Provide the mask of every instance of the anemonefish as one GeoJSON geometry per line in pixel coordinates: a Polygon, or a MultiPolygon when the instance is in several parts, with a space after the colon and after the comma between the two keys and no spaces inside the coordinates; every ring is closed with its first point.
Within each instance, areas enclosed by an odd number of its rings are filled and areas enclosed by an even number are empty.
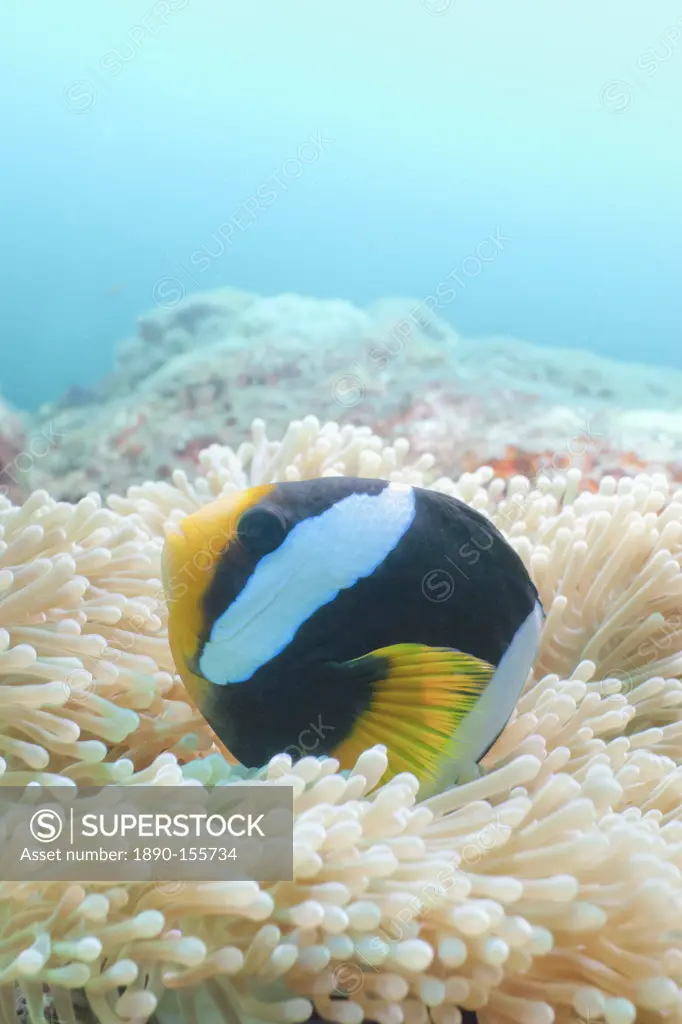
{"type": "Polygon", "coordinates": [[[330,477],[255,487],[211,503],[185,518],[167,537],[164,552],[164,579],[169,609],[169,639],[176,667],[191,697],[231,755],[245,766],[258,768],[279,752],[334,756],[343,768],[352,768],[362,751],[375,744],[386,745],[390,776],[407,770],[417,776],[425,793],[466,778],[494,742],[508,720],[534,661],[544,617],[538,594],[519,556],[487,518],[453,497],[417,487],[382,480],[330,477]]]}

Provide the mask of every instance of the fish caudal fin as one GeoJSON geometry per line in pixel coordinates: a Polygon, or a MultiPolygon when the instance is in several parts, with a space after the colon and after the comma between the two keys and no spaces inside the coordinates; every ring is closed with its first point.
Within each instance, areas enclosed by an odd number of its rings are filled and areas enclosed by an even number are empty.
{"type": "Polygon", "coordinates": [[[386,745],[389,756],[389,778],[401,772],[411,772],[425,785],[442,771],[444,755],[452,756],[458,727],[472,710],[495,672],[495,666],[466,654],[447,648],[435,648],[417,644],[400,644],[378,650],[344,666],[354,673],[364,671],[369,664],[383,664],[385,669],[373,685],[373,694],[369,707],[359,715],[350,734],[332,754],[346,767],[352,766],[363,751],[375,744],[386,745]]]}

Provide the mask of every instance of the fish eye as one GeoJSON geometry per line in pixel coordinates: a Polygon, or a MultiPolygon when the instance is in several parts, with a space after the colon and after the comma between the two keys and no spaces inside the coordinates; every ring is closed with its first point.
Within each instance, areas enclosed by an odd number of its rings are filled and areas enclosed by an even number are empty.
{"type": "Polygon", "coordinates": [[[265,506],[258,506],[243,513],[239,520],[237,527],[237,538],[242,547],[251,555],[260,557],[274,550],[281,544],[287,533],[287,525],[283,514],[273,507],[265,506]]]}

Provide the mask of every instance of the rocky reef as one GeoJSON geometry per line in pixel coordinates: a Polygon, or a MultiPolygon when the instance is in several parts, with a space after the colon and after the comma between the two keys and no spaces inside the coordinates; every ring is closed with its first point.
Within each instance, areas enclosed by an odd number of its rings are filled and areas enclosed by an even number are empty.
{"type": "Polygon", "coordinates": [[[58,402],[44,406],[26,429],[54,440],[42,458],[35,458],[16,484],[24,491],[44,486],[55,496],[75,500],[92,489],[109,492],[149,478],[168,479],[173,468],[193,469],[199,451],[212,442],[235,445],[245,440],[253,417],[262,417],[276,430],[310,412],[323,421],[351,422],[406,438],[416,454],[427,451],[459,472],[486,462],[504,477],[579,467],[594,486],[604,472],[620,476],[655,468],[679,480],[682,469],[682,416],[679,412],[682,372],[615,362],[586,351],[542,348],[504,337],[464,338],[417,299],[383,299],[362,310],[347,302],[286,295],[267,297],[226,289],[190,296],[168,310],[157,308],[139,318],[135,335],[119,343],[114,371],[91,390],[73,389],[58,402]]]}
{"type": "Polygon", "coordinates": [[[27,489],[26,475],[36,458],[28,448],[26,433],[26,418],[6,403],[0,394],[0,495],[16,499],[27,489]]]}

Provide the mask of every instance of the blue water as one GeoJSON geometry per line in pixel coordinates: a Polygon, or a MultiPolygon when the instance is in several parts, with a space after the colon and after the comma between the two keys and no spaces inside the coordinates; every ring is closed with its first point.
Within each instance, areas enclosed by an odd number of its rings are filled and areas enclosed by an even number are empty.
{"type": "Polygon", "coordinates": [[[626,5],[616,1],[458,0],[442,15],[432,8],[449,0],[241,0],[116,0],[115,4],[7,0],[0,19],[0,80],[5,158],[0,166],[2,337],[0,389],[13,403],[33,408],[75,384],[91,384],[110,368],[116,342],[133,332],[137,315],[175,292],[230,286],[267,294],[289,291],[366,303],[382,295],[425,297],[447,278],[461,282],[436,311],[464,334],[503,333],[546,345],[586,347],[616,358],[682,366],[682,268],[679,107],[682,90],[682,6],[672,0],[626,5]],[[505,240],[492,259],[476,264],[478,247],[495,232],[505,240]],[[298,151],[310,162],[285,165],[298,151]]]}

